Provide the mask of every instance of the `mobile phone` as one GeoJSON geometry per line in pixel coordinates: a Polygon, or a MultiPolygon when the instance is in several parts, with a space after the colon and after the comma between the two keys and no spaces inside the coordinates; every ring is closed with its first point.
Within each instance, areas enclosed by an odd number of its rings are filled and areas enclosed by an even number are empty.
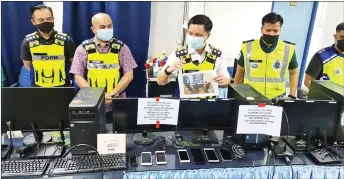
{"type": "Polygon", "coordinates": [[[152,165],[152,159],[151,152],[142,152],[141,155],[141,165],[145,166],[148,165],[152,165]]]}
{"type": "Polygon", "coordinates": [[[219,162],[219,160],[215,151],[214,148],[204,148],[204,151],[207,159],[209,163],[215,163],[219,162]]]}
{"type": "Polygon", "coordinates": [[[183,163],[189,163],[190,161],[190,159],[188,153],[186,149],[180,149],[179,151],[178,149],[178,154],[180,162],[183,163]]]}
{"type": "Polygon", "coordinates": [[[167,164],[166,155],[165,156],[165,151],[156,151],[155,153],[156,159],[156,163],[159,165],[163,164],[167,164]]]}
{"type": "Polygon", "coordinates": [[[203,164],[205,163],[205,159],[201,149],[190,149],[193,159],[195,164],[203,164]]]}
{"type": "Polygon", "coordinates": [[[220,154],[223,161],[231,161],[233,158],[232,153],[230,151],[222,149],[219,149],[220,154]]]}

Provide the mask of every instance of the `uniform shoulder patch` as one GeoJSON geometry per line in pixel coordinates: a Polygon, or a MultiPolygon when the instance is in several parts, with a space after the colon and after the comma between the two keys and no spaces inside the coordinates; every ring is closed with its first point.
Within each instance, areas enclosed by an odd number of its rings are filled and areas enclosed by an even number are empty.
{"type": "Polygon", "coordinates": [[[122,47],[124,44],[122,41],[114,38],[112,41],[114,43],[118,44],[122,47]]]}
{"type": "Polygon", "coordinates": [[[35,32],[30,34],[29,34],[25,36],[25,40],[28,42],[32,41],[37,40],[37,33],[35,32]]]}
{"type": "Polygon", "coordinates": [[[94,43],[93,40],[94,39],[87,39],[89,40],[84,40],[82,43],[83,47],[84,46],[94,43]]]}
{"type": "Polygon", "coordinates": [[[209,46],[211,50],[211,52],[212,54],[218,56],[216,57],[220,57],[222,55],[222,51],[210,45],[209,46]]]}
{"type": "Polygon", "coordinates": [[[175,51],[176,57],[178,57],[183,56],[188,54],[188,50],[187,50],[186,46],[184,46],[179,48],[175,51]]]}
{"type": "Polygon", "coordinates": [[[68,35],[64,33],[57,33],[55,36],[56,38],[60,40],[65,41],[67,40],[68,35]]]}

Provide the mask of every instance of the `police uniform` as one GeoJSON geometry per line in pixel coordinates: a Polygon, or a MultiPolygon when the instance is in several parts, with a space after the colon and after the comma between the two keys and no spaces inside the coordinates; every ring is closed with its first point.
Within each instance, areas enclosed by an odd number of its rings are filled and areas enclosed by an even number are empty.
{"type": "Polygon", "coordinates": [[[32,61],[33,70],[34,86],[45,87],[54,87],[70,85],[69,80],[72,78],[69,76],[68,69],[70,65],[69,59],[73,57],[75,49],[75,44],[67,34],[63,33],[57,33],[56,31],[52,31],[51,38],[47,40],[43,38],[39,32],[36,32],[26,35],[23,41],[21,49],[21,58],[24,60],[28,60],[32,61]]]}
{"type": "Polygon", "coordinates": [[[244,84],[249,84],[258,91],[265,96],[270,99],[277,98],[286,93],[286,81],[288,68],[289,64],[293,58],[295,51],[295,44],[286,41],[280,40],[277,43],[274,49],[270,53],[266,53],[261,47],[261,42],[260,38],[255,40],[249,40],[243,42],[241,51],[242,53],[244,63],[243,67],[245,68],[244,84]]]}
{"type": "Polygon", "coordinates": [[[101,53],[97,51],[96,45],[92,38],[88,40],[85,40],[82,44],[85,49],[87,53],[87,81],[91,87],[105,87],[106,93],[111,93],[118,83],[120,79],[120,74],[119,53],[121,48],[124,45],[122,41],[115,39],[110,40],[110,50],[106,53],[101,53]]]}
{"type": "MultiPolygon", "coordinates": [[[[208,45],[210,50],[204,52],[205,54],[204,59],[201,63],[197,60],[193,60],[190,53],[189,52],[188,45],[182,46],[183,47],[178,47],[175,52],[175,56],[180,60],[184,60],[186,62],[183,66],[181,70],[181,73],[189,73],[194,72],[205,71],[214,70],[215,66],[216,60],[222,56],[222,51],[213,46],[209,44],[210,45],[206,44],[208,45]]],[[[198,84],[195,84],[195,88],[200,89],[202,85],[198,84]]],[[[179,95],[179,86],[176,90],[176,93],[178,97],[179,95]]],[[[186,88],[191,89],[191,87],[187,85],[186,84],[186,88]]],[[[206,97],[209,98],[213,98],[211,97],[206,97]]]]}
{"type": "Polygon", "coordinates": [[[334,47],[334,45],[332,45],[321,50],[316,53],[311,60],[307,68],[306,73],[307,74],[317,80],[330,80],[335,83],[339,85],[344,86],[344,55],[338,52],[334,47]]]}

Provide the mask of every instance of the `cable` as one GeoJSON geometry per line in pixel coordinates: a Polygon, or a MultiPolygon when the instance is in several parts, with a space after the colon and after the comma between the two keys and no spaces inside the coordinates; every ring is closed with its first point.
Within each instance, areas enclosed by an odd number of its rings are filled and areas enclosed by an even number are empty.
{"type": "Polygon", "coordinates": [[[157,144],[158,148],[162,148],[164,151],[166,148],[166,140],[164,136],[158,136],[157,139],[157,144]]]}
{"type": "Polygon", "coordinates": [[[101,156],[95,147],[92,146],[87,144],[77,144],[79,145],[75,145],[68,149],[64,155],[63,154],[62,158],[65,158],[73,148],[80,147],[89,147],[96,151],[97,154],[100,160],[99,167],[101,171],[102,175],[102,179],[104,175],[104,172],[102,168],[102,160],[101,156]]]}
{"type": "Polygon", "coordinates": [[[273,161],[273,168],[272,179],[273,179],[275,171],[275,166],[276,168],[275,162],[275,158],[274,153],[271,149],[270,152],[272,153],[273,161]]]}

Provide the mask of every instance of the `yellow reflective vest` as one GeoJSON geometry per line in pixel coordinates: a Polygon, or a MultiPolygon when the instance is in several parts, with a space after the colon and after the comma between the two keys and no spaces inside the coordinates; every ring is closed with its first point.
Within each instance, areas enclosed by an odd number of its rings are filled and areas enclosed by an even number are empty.
{"type": "Polygon", "coordinates": [[[329,80],[339,85],[344,86],[344,55],[340,54],[338,54],[335,50],[333,46],[331,46],[321,50],[317,53],[319,56],[321,60],[323,66],[323,70],[321,75],[319,79],[324,80],[329,80]]]}
{"type": "Polygon", "coordinates": [[[245,71],[244,80],[244,84],[249,84],[258,91],[265,96],[270,99],[278,97],[286,93],[286,82],[288,67],[294,53],[295,49],[295,44],[285,41],[279,40],[274,50],[270,53],[265,53],[262,49],[260,45],[260,40],[256,39],[243,42],[242,47],[242,51],[244,58],[244,64],[245,71]]]}
{"type": "Polygon", "coordinates": [[[55,39],[54,43],[50,45],[40,44],[39,39],[38,32],[34,32],[34,33],[26,35],[25,39],[29,44],[29,46],[32,58],[32,63],[34,70],[34,75],[35,79],[34,82],[37,86],[44,87],[52,87],[61,86],[66,83],[65,60],[64,46],[67,39],[67,34],[63,33],[59,33],[55,34],[55,39]]]}
{"type": "Polygon", "coordinates": [[[96,45],[92,38],[83,42],[83,46],[87,52],[88,57],[87,66],[88,74],[87,72],[88,82],[91,87],[104,87],[107,93],[111,93],[118,83],[120,79],[120,75],[119,54],[120,50],[123,44],[120,40],[114,39],[110,40],[110,47],[108,53],[101,53],[97,51],[96,45]]]}
{"type": "MultiPolygon", "coordinates": [[[[210,45],[209,46],[211,50],[211,53],[207,52],[206,53],[205,58],[201,64],[197,61],[192,61],[191,56],[188,52],[188,48],[187,45],[182,47],[177,48],[176,52],[176,57],[187,62],[183,65],[182,69],[182,73],[188,73],[192,72],[205,71],[214,70],[216,59],[222,55],[222,52],[218,49],[210,45]]],[[[184,86],[184,90],[186,94],[197,93],[202,93],[207,92],[207,88],[209,88],[211,83],[211,82],[200,81],[200,82],[193,84],[192,83],[193,87],[191,87],[191,84],[187,85],[184,86]]],[[[212,97],[207,97],[210,98],[212,97]]]]}

